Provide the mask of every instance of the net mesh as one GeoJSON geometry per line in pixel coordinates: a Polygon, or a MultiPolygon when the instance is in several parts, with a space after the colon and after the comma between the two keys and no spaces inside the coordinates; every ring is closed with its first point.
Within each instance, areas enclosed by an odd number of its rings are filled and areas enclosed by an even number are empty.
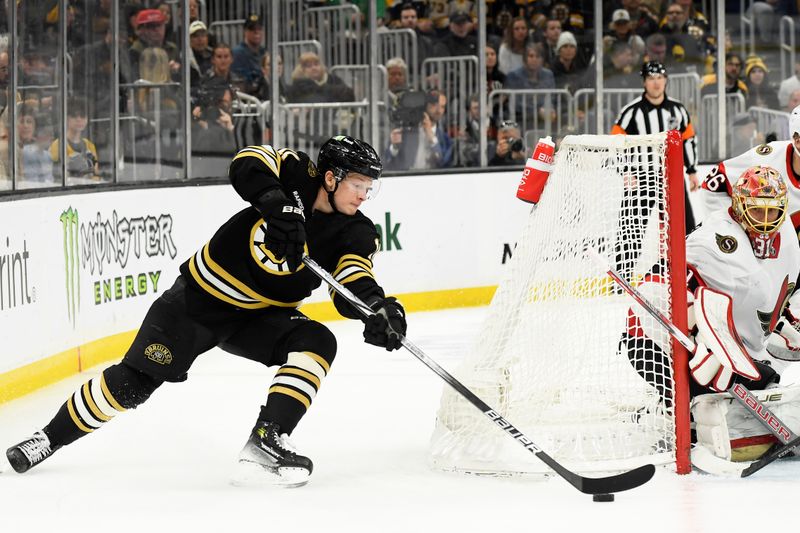
{"type": "MultiPolygon", "coordinates": [[[[663,349],[650,345],[631,351],[620,348],[620,340],[627,327],[631,297],[621,293],[598,265],[584,255],[585,246],[592,246],[634,285],[655,270],[667,284],[647,297],[671,319],[667,268],[669,214],[666,210],[665,135],[642,136],[571,136],[564,139],[556,155],[554,168],[540,202],[532,211],[475,344],[454,374],[463,383],[553,457],[579,471],[614,471],[640,464],[644,456],[649,462],[662,463],[674,461],[675,427],[671,400],[673,386],[669,370],[670,344],[650,317],[642,318],[642,325],[663,349]],[[634,364],[647,371],[646,379],[634,369],[634,364]]],[[[432,462],[439,469],[486,473],[543,472],[541,462],[497,428],[482,413],[450,388],[445,387],[432,440],[432,462]]]]}

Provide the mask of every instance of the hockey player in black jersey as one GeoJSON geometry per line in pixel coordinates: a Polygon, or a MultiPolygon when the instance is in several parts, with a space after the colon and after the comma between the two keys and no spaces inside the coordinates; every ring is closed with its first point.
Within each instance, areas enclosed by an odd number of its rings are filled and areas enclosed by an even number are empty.
{"type": "MultiPolygon", "coordinates": [[[[121,362],[108,368],[71,395],[46,427],[6,451],[10,464],[19,473],[27,471],[60,448],[97,429],[119,413],[142,404],[164,382],[182,382],[197,356],[217,345],[227,352],[270,366],[279,366],[255,425],[239,459],[240,470],[277,485],[292,486],[305,485],[313,469],[311,460],[295,452],[286,440],[310,406],[336,355],[336,339],[325,326],[306,317],[296,307],[322,282],[301,263],[306,253],[377,312],[365,323],[364,341],[391,350],[400,348],[400,337],[406,330],[405,312],[396,298],[386,296],[372,273],[372,259],[379,243],[375,225],[357,209],[376,189],[383,165],[371,145],[348,136],[336,136],[321,146],[316,166],[305,153],[263,145],[244,148],[233,158],[228,172],[232,185],[242,198],[251,204],[224,223],[204,246],[180,266],[180,275],[173,286],[152,304],[132,344],[121,362]]],[[[338,312],[348,318],[360,318],[356,310],[334,293],[330,293],[338,312]]]]}

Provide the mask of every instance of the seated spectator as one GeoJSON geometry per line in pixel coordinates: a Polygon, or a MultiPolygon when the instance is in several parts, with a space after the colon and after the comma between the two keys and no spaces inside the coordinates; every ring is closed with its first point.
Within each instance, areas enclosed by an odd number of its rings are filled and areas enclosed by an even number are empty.
{"type": "Polygon", "coordinates": [[[192,86],[196,85],[202,77],[211,67],[211,62],[213,55],[213,50],[209,47],[209,43],[207,26],[202,21],[196,20],[190,24],[189,32],[190,36],[190,45],[194,59],[190,73],[192,86]]]}
{"type": "Polygon", "coordinates": [[[562,32],[561,21],[556,18],[551,18],[546,20],[544,29],[542,34],[542,38],[539,40],[546,67],[551,69],[556,59],[556,46],[559,38],[562,32]]]}
{"type": "Polygon", "coordinates": [[[517,17],[512,20],[512,24],[507,28],[498,55],[498,67],[501,72],[506,73],[516,70],[522,67],[526,47],[529,41],[529,27],[526,17],[517,17]]]}
{"type": "Polygon", "coordinates": [[[389,59],[386,63],[388,90],[390,109],[395,109],[402,94],[410,89],[408,82],[408,67],[404,59],[400,57],[394,57],[389,59]]]}
{"type": "Polygon", "coordinates": [[[399,10],[399,28],[414,30],[417,40],[418,61],[417,68],[418,73],[424,60],[430,57],[435,57],[435,43],[432,37],[420,30],[419,23],[419,10],[427,8],[427,6],[423,6],[424,2],[407,2],[400,5],[399,10]]]}
{"type": "Polygon", "coordinates": [[[192,113],[193,120],[192,135],[192,153],[211,154],[224,154],[229,156],[237,150],[234,134],[234,126],[232,118],[232,105],[233,97],[231,88],[223,81],[218,78],[208,86],[208,100],[200,105],[194,107],[192,113]]]}
{"type": "Polygon", "coordinates": [[[453,142],[445,130],[437,122],[437,118],[443,115],[439,91],[424,93],[416,91],[408,91],[402,96],[398,106],[399,116],[395,117],[395,128],[390,131],[390,144],[384,156],[385,168],[391,170],[426,169],[443,168],[452,166],[453,154],[453,142]]]}
{"type": "Polygon", "coordinates": [[[267,49],[263,46],[264,36],[264,25],[260,15],[252,14],[245,20],[243,41],[232,50],[233,58],[232,71],[244,80],[244,87],[238,90],[255,96],[261,75],[261,60],[267,49]]]}
{"type": "Polygon", "coordinates": [[[790,94],[794,91],[800,88],[800,53],[796,57],[794,67],[794,75],[781,81],[778,92],[778,99],[781,107],[786,107],[790,94]]]}
{"type": "MultiPolygon", "coordinates": [[[[66,162],[67,178],[92,178],[99,179],[99,171],[97,150],[93,142],[82,135],[87,126],[88,120],[86,109],[86,100],[74,97],[68,100],[67,107],[67,116],[66,133],[67,137],[66,156],[66,162]]],[[[53,175],[57,182],[62,177],[60,161],[60,139],[56,139],[50,146],[49,151],[53,166],[53,175]]]]}
{"type": "Polygon", "coordinates": [[[636,71],[636,64],[634,61],[634,55],[631,46],[626,42],[617,41],[612,46],[610,53],[610,63],[604,70],[604,87],[608,88],[623,89],[637,89],[641,87],[641,81],[636,71]]]}
{"type": "Polygon", "coordinates": [[[306,52],[301,54],[297,65],[291,77],[292,83],[287,92],[287,101],[295,103],[348,102],[355,101],[354,91],[343,82],[338,76],[328,73],[317,54],[313,52],[306,52]]]}
{"type": "MultiPolygon", "coordinates": [[[[491,45],[487,44],[486,49],[487,97],[491,95],[492,91],[504,89],[506,83],[506,75],[499,70],[496,49],[491,45]]],[[[493,118],[503,115],[504,116],[508,114],[507,105],[507,97],[503,96],[493,102],[488,102],[491,108],[493,118]]],[[[492,140],[496,137],[496,131],[490,127],[489,135],[492,140]]]]}
{"type": "Polygon", "coordinates": [[[695,5],[694,0],[676,0],[677,3],[683,8],[687,15],[689,25],[699,25],[704,31],[708,31],[710,27],[709,22],[705,15],[699,11],[695,5]]]}
{"type": "Polygon", "coordinates": [[[9,171],[10,163],[9,135],[4,121],[0,119],[0,190],[10,190],[12,187],[10,169],[9,171]]]}
{"type": "Polygon", "coordinates": [[[748,91],[746,102],[747,108],[754,107],[759,107],[776,110],[779,109],[779,105],[777,91],[769,84],[768,75],[769,70],[763,60],[758,55],[751,55],[746,59],[745,66],[745,81],[748,91]]]}
{"type": "Polygon", "coordinates": [[[477,37],[470,33],[472,29],[472,20],[469,15],[462,12],[457,12],[449,17],[449,31],[440,41],[437,47],[437,56],[442,57],[465,56],[477,56],[477,37]]]}
{"type": "Polygon", "coordinates": [[[52,168],[53,162],[47,150],[39,144],[37,136],[37,119],[35,111],[29,106],[23,105],[18,108],[17,119],[17,142],[22,153],[20,171],[24,181],[45,184],[53,184],[52,168]]]}
{"type": "MultiPolygon", "coordinates": [[[[704,44],[689,34],[690,21],[687,8],[683,7],[680,3],[674,1],[668,4],[664,20],[660,26],[660,31],[666,36],[668,53],[667,64],[672,72],[686,71],[688,66],[693,65],[696,70],[703,68],[705,50],[704,44]]],[[[692,21],[693,26],[698,26],[697,22],[692,21]]]]}
{"type": "MultiPolygon", "coordinates": [[[[460,133],[458,139],[459,160],[461,166],[470,167],[476,167],[480,165],[480,143],[481,135],[480,116],[479,99],[477,95],[473,95],[468,99],[467,108],[467,115],[466,126],[460,133]]],[[[488,130],[486,136],[488,139],[488,130]]]]}
{"type": "MultiPolygon", "coordinates": [[[[743,63],[741,57],[735,53],[727,53],[725,67],[725,94],[731,94],[740,93],[747,97],[748,93],[748,89],[744,82],[740,79],[743,63]]],[[[716,73],[710,74],[703,77],[701,83],[701,95],[712,94],[716,94],[717,90],[717,78],[716,73]]]]}
{"type": "Polygon", "coordinates": [[[157,9],[145,9],[138,12],[136,16],[136,38],[129,50],[131,66],[135,79],[141,78],[140,63],[142,54],[146,48],[159,48],[165,51],[168,58],[168,64],[172,79],[176,81],[180,80],[180,51],[174,43],[165,40],[166,29],[164,14],[157,9]]]}
{"type": "MultiPolygon", "coordinates": [[[[544,67],[544,60],[539,45],[531,44],[526,48],[526,59],[525,66],[508,74],[506,80],[506,89],[555,89],[555,79],[552,71],[544,67]]],[[[534,124],[536,116],[544,119],[551,115],[546,111],[552,100],[538,95],[538,98],[522,97],[517,97],[512,105],[515,107],[514,111],[516,115],[526,117],[520,121],[529,124],[534,124]]]]}
{"type": "Polygon", "coordinates": [[[220,80],[224,82],[228,85],[235,91],[242,91],[246,84],[245,80],[230,69],[233,62],[233,57],[231,49],[229,45],[225,43],[218,43],[214,49],[211,61],[211,68],[206,72],[204,77],[201,82],[201,86],[210,83],[215,84],[220,80]]]}
{"type": "Polygon", "coordinates": [[[637,64],[640,63],[645,50],[645,43],[641,36],[635,33],[628,10],[623,9],[618,9],[613,12],[610,27],[610,32],[603,39],[605,53],[609,55],[614,44],[620,42],[627,43],[630,47],[633,57],[633,63],[637,64]]]}
{"type": "Polygon", "coordinates": [[[165,41],[175,43],[177,46],[177,37],[174,31],[172,8],[171,4],[165,1],[161,1],[156,5],[156,9],[160,11],[164,17],[165,29],[165,41]]]}
{"type": "Polygon", "coordinates": [[[729,153],[736,155],[741,154],[753,147],[764,142],[764,135],[759,135],[756,129],[756,122],[749,113],[739,113],[733,119],[731,145],[729,153]]]}
{"type": "Polygon", "coordinates": [[[497,140],[496,149],[489,161],[489,166],[521,166],[525,164],[526,156],[524,143],[519,125],[515,122],[511,121],[507,121],[500,124],[497,134],[497,140]]]}
{"type": "MultiPolygon", "coordinates": [[[[259,84],[258,91],[256,95],[261,101],[271,101],[271,54],[265,54],[262,58],[261,65],[262,76],[259,84]]],[[[282,57],[279,54],[277,63],[278,67],[279,95],[280,102],[284,102],[286,97],[286,87],[284,81],[284,66],[282,57]]]]}
{"type": "Polygon", "coordinates": [[[557,46],[557,58],[553,68],[553,73],[555,80],[556,87],[566,89],[573,93],[580,88],[586,76],[587,63],[578,50],[576,39],[571,32],[563,32],[559,38],[557,46]]]}
{"type": "Polygon", "coordinates": [[[650,35],[658,31],[658,22],[657,18],[647,6],[642,4],[641,0],[622,0],[621,5],[629,13],[634,31],[645,40],[650,35]]]}
{"type": "Polygon", "coordinates": [[[657,61],[665,65],[669,62],[667,55],[667,41],[665,36],[661,33],[654,33],[645,38],[645,53],[642,62],[657,61]]]}

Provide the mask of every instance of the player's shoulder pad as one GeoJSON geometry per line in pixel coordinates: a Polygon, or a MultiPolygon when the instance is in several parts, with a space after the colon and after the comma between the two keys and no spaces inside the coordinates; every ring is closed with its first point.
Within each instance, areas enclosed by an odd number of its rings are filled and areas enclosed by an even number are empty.
{"type": "Polygon", "coordinates": [[[299,168],[305,171],[312,177],[316,177],[318,173],[315,165],[306,153],[286,148],[276,149],[269,145],[252,145],[239,150],[232,160],[230,170],[231,174],[238,171],[260,170],[271,174],[277,178],[281,177],[281,172],[285,170],[295,171],[299,168]]]}

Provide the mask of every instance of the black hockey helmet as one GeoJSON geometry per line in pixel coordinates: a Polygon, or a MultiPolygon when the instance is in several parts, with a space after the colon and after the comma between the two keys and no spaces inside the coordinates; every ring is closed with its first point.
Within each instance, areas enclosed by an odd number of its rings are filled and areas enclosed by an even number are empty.
{"type": "Polygon", "coordinates": [[[651,75],[660,75],[667,76],[667,71],[665,66],[661,62],[657,61],[647,61],[642,65],[641,74],[642,78],[645,79],[651,75]]]}
{"type": "Polygon", "coordinates": [[[356,172],[378,180],[382,172],[382,164],[379,156],[371,145],[361,140],[345,135],[339,135],[331,138],[324,143],[320,149],[317,162],[317,167],[322,177],[327,170],[332,170],[338,182],[344,178],[348,172],[356,172]]]}

